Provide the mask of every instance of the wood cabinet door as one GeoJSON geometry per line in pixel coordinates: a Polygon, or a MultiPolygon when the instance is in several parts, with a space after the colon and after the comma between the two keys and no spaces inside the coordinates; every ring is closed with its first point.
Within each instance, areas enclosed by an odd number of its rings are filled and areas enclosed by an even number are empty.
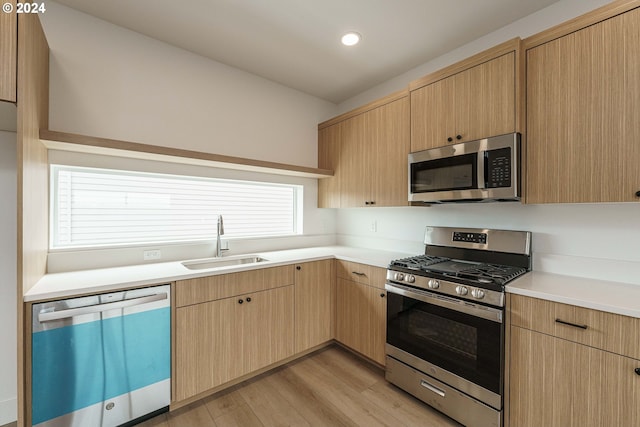
{"type": "Polygon", "coordinates": [[[236,297],[206,303],[193,305],[176,309],[176,333],[175,342],[176,372],[174,378],[176,382],[176,401],[183,400],[229,381],[242,375],[245,371],[241,355],[243,354],[242,325],[242,311],[238,309],[238,305],[236,297]]]}
{"type": "Polygon", "coordinates": [[[318,168],[333,170],[335,174],[331,177],[318,179],[318,208],[340,208],[340,180],[341,170],[338,166],[343,124],[340,122],[331,126],[318,130],[318,168]]]}
{"type": "Polygon", "coordinates": [[[333,259],[313,262],[303,263],[296,265],[295,280],[295,353],[298,353],[333,339],[333,301],[334,263],[333,259]]]}
{"type": "Polygon", "coordinates": [[[640,155],[640,121],[636,118],[640,104],[640,8],[625,13],[527,50],[526,55],[527,83],[527,180],[526,203],[622,202],[639,200],[634,193],[640,190],[640,169],[637,165],[640,155]]]}
{"type": "Polygon", "coordinates": [[[0,100],[12,102],[16,102],[17,66],[17,15],[15,12],[16,0],[2,2],[5,4],[10,3],[13,7],[14,13],[0,13],[0,100]]]}
{"type": "Polygon", "coordinates": [[[340,207],[356,207],[365,206],[365,201],[368,201],[369,191],[370,186],[369,182],[372,173],[371,166],[371,159],[373,154],[371,148],[371,141],[367,141],[365,137],[366,131],[366,125],[365,114],[360,114],[342,122],[342,135],[338,160],[338,167],[340,170],[340,207]]]}
{"type": "Polygon", "coordinates": [[[366,113],[366,139],[371,141],[372,153],[372,164],[368,169],[368,178],[370,182],[370,194],[369,199],[373,206],[408,206],[408,158],[410,141],[409,112],[409,98],[405,97],[377,108],[366,113]]]}
{"type": "Polygon", "coordinates": [[[336,309],[336,340],[380,364],[384,364],[385,355],[386,327],[386,300],[384,291],[373,287],[338,278],[337,284],[336,309]]]}
{"type": "Polygon", "coordinates": [[[243,374],[251,372],[269,365],[293,355],[294,351],[294,286],[286,286],[270,290],[246,295],[239,297],[244,300],[241,308],[243,321],[241,331],[243,339],[243,352],[235,356],[244,360],[244,370],[243,374]]]}
{"type": "Polygon", "coordinates": [[[510,52],[420,88],[411,92],[411,152],[433,148],[515,132],[516,128],[516,75],[515,52],[510,52]]]}
{"type": "Polygon", "coordinates": [[[438,147],[450,144],[446,139],[453,136],[455,131],[455,109],[454,102],[455,96],[454,77],[448,77],[425,86],[411,92],[410,96],[411,112],[410,133],[411,131],[410,151],[414,152],[438,147]]]}
{"type": "Polygon", "coordinates": [[[512,327],[510,387],[510,425],[520,427],[537,426],[561,427],[636,426],[640,421],[640,409],[637,403],[640,398],[640,377],[634,370],[640,366],[640,361],[518,327],[512,327]]]}
{"type": "Polygon", "coordinates": [[[368,357],[381,365],[385,365],[386,323],[386,291],[373,287],[369,287],[368,292],[368,298],[369,316],[368,320],[370,329],[370,336],[369,345],[364,353],[368,357]]]}
{"type": "Polygon", "coordinates": [[[455,110],[455,124],[452,144],[480,139],[514,132],[516,128],[516,98],[515,53],[511,52],[471,68],[455,75],[454,80],[455,93],[453,102],[455,110]],[[457,139],[458,134],[461,138],[457,139]]]}

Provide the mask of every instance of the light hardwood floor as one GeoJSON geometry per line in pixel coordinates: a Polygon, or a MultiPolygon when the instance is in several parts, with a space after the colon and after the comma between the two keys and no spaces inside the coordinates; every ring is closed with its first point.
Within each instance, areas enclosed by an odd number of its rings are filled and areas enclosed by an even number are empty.
{"type": "Polygon", "coordinates": [[[383,371],[365,362],[338,346],[334,345],[195,403],[168,414],[163,414],[138,426],[145,427],[212,427],[331,426],[416,426],[433,427],[460,426],[455,422],[385,381],[383,371]]]}

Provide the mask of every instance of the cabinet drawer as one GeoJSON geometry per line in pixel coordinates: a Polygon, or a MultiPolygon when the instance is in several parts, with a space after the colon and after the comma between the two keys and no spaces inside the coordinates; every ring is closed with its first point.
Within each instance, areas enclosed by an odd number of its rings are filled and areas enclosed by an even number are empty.
{"type": "Polygon", "coordinates": [[[246,293],[264,290],[294,284],[294,265],[284,266],[247,271],[178,281],[176,283],[176,306],[179,307],[203,302],[216,300],[246,293]]]}
{"type": "Polygon", "coordinates": [[[348,261],[338,260],[337,263],[337,277],[372,286],[383,289],[386,279],[386,269],[348,261]]]}
{"type": "Polygon", "coordinates": [[[640,359],[640,319],[596,310],[518,295],[510,295],[511,325],[529,329],[633,358],[640,359]]]}

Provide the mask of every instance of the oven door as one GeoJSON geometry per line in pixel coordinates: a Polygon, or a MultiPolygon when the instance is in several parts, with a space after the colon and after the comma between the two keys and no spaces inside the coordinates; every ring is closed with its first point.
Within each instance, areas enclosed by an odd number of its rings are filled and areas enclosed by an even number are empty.
{"type": "Polygon", "coordinates": [[[388,282],[385,287],[387,291],[387,354],[499,410],[502,406],[502,395],[504,356],[503,347],[504,341],[503,310],[492,308],[410,287],[388,282]]]}

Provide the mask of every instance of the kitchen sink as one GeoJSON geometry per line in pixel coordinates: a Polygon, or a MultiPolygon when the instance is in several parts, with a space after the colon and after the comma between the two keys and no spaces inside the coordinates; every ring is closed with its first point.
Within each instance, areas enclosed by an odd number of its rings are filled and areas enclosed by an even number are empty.
{"type": "Polygon", "coordinates": [[[240,256],[237,256],[221,258],[211,258],[182,262],[181,264],[188,269],[193,270],[211,269],[223,267],[257,263],[267,261],[266,259],[256,255],[244,255],[240,256]]]}

